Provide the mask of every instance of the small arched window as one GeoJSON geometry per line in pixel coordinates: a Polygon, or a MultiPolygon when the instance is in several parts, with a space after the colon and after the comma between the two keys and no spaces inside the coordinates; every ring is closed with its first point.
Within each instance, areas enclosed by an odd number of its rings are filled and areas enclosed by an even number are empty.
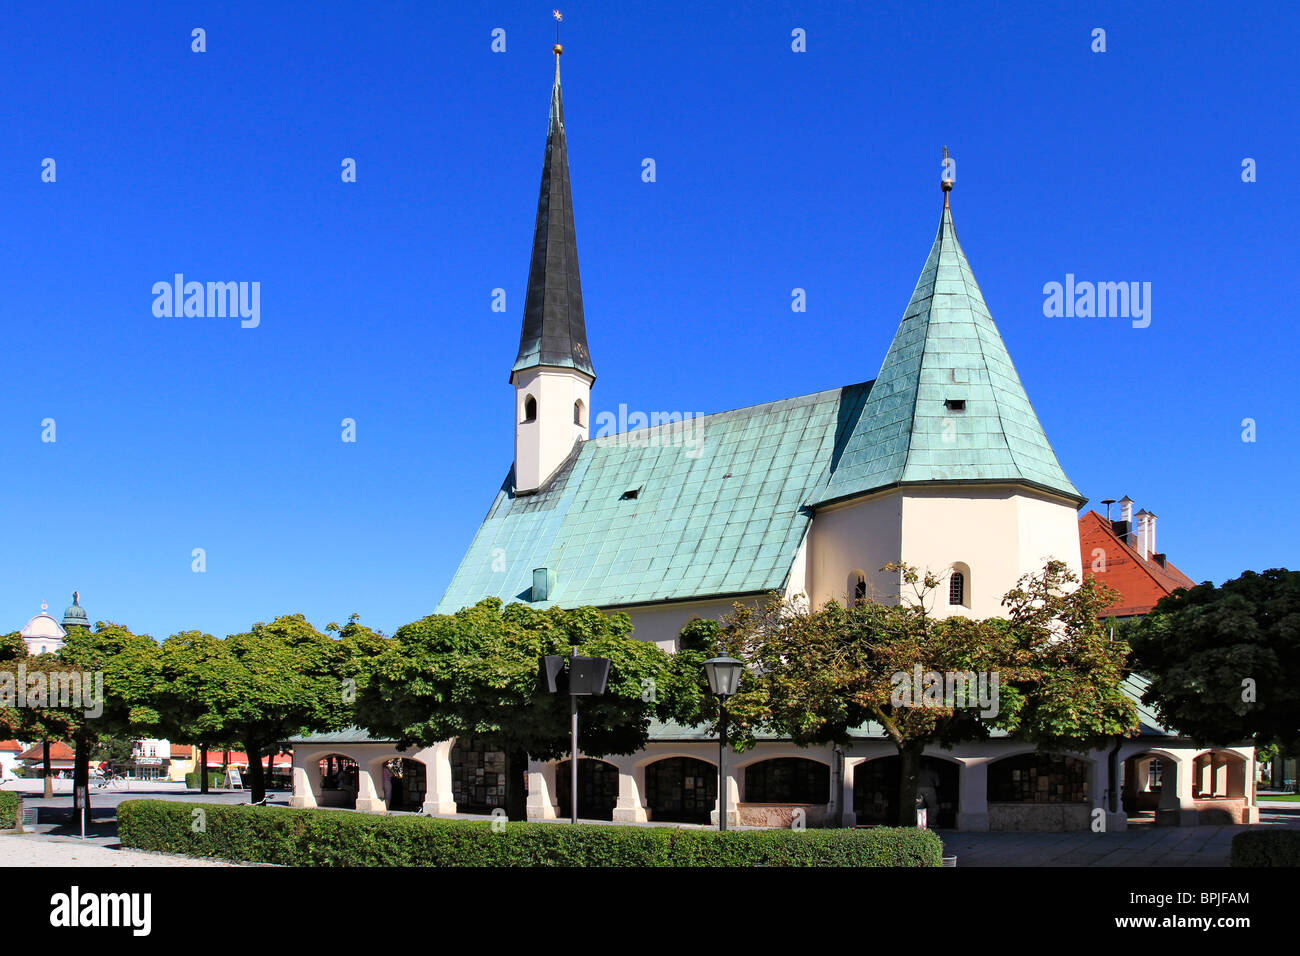
{"type": "Polygon", "coordinates": [[[527,395],[524,401],[522,422],[527,423],[536,421],[537,417],[537,400],[531,395],[527,395]]]}
{"type": "Polygon", "coordinates": [[[949,589],[949,605],[954,606],[965,606],[966,602],[966,578],[964,572],[957,570],[953,570],[950,576],[949,589]]]}
{"type": "Polygon", "coordinates": [[[583,403],[580,399],[574,402],[574,424],[578,426],[585,426],[585,411],[583,403]]]}
{"type": "Polygon", "coordinates": [[[851,602],[851,606],[858,606],[866,601],[867,593],[867,587],[865,575],[861,570],[854,570],[849,576],[849,593],[851,602]]]}

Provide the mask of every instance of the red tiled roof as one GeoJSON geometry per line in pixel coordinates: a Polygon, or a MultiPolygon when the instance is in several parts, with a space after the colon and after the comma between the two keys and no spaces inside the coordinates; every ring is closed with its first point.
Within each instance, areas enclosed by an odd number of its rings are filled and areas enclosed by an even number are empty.
{"type": "Polygon", "coordinates": [[[21,752],[26,748],[16,740],[4,740],[0,742],[0,751],[9,752],[21,752]]]}
{"type": "MultiPolygon", "coordinates": [[[[52,761],[70,761],[74,759],[75,753],[66,743],[55,741],[50,743],[50,755],[52,761]]],[[[37,743],[22,753],[18,759],[28,761],[32,760],[37,761],[43,760],[43,743],[37,743]]]]}
{"type": "Polygon", "coordinates": [[[1144,560],[1136,550],[1116,535],[1109,521],[1091,509],[1079,519],[1082,566],[1086,576],[1094,578],[1119,592],[1120,596],[1104,613],[1119,616],[1139,615],[1149,612],[1160,599],[1180,588],[1194,587],[1196,583],[1167,560],[1162,564],[1152,556],[1144,560]],[[1099,549],[1104,560],[1104,572],[1093,571],[1099,549]]]}
{"type": "Polygon", "coordinates": [[[192,755],[192,748],[188,745],[174,744],[170,744],[170,758],[174,760],[184,760],[191,759],[192,755]]]}

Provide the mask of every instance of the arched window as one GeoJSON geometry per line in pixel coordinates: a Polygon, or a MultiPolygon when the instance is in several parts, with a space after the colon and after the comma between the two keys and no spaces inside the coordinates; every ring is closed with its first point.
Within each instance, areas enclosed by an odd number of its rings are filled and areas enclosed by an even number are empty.
{"type": "Polygon", "coordinates": [[[953,571],[950,577],[949,600],[949,605],[964,605],[965,601],[965,578],[961,571],[953,571]]]}
{"type": "Polygon", "coordinates": [[[574,424],[578,426],[585,426],[585,411],[583,403],[580,399],[574,402],[574,424]]]}
{"type": "Polygon", "coordinates": [[[970,569],[966,564],[958,562],[952,566],[949,579],[949,606],[970,607],[970,569]]]}
{"type": "Polygon", "coordinates": [[[867,587],[865,574],[860,570],[855,570],[849,574],[848,590],[851,606],[857,606],[865,602],[867,595],[867,587]]]}
{"type": "Polygon", "coordinates": [[[537,400],[531,395],[527,395],[524,401],[522,422],[527,423],[536,421],[537,417],[537,400]]]}

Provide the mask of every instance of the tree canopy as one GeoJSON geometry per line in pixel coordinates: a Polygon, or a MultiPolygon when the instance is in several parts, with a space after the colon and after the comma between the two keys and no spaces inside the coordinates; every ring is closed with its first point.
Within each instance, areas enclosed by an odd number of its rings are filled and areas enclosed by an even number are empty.
{"type": "Polygon", "coordinates": [[[1253,739],[1257,744],[1280,744],[1293,754],[1300,746],[1300,572],[1275,569],[1258,572],[1248,571],[1216,588],[1208,582],[1163,598],[1147,616],[1129,624],[1125,630],[1134,648],[1135,668],[1151,681],[1143,700],[1155,707],[1162,722],[1204,745],[1228,745],[1253,739]]]}

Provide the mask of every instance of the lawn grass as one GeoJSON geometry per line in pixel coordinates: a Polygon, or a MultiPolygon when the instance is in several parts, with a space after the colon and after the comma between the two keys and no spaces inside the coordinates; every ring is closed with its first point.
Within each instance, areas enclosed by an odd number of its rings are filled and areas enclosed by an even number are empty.
{"type": "Polygon", "coordinates": [[[1263,801],[1288,802],[1300,802],[1300,794],[1257,794],[1258,800],[1263,801]]]}

